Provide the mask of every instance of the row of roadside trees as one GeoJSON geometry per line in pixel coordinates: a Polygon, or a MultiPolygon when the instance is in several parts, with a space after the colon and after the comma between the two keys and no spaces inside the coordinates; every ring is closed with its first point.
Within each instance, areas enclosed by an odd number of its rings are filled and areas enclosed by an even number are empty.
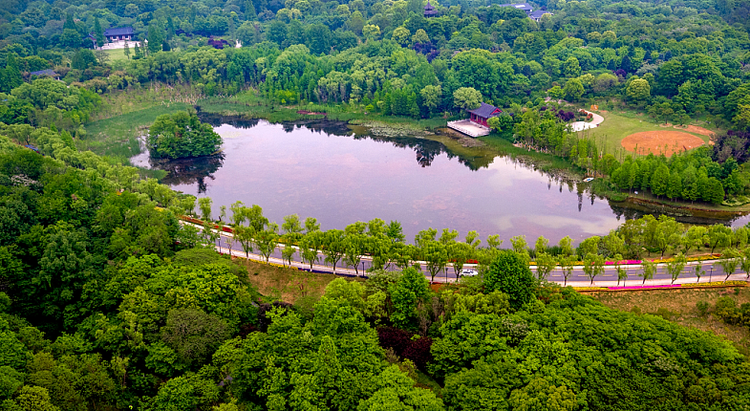
{"type": "MultiPolygon", "coordinates": [[[[371,263],[369,270],[403,269],[412,266],[422,269],[416,262],[423,262],[432,281],[451,267],[459,274],[466,263],[478,263],[482,270],[498,256],[502,242],[498,235],[489,235],[484,246],[476,231],[470,231],[462,242],[458,240],[459,234],[456,230],[444,229],[440,232],[431,228],[419,231],[412,244],[407,243],[400,222],[394,221],[387,223],[380,219],[349,224],[343,229],[321,230],[317,220],[311,217],[301,220],[297,214],[286,216],[281,226],[265,217],[261,207],[255,205],[248,207],[238,200],[228,208],[221,206],[218,221],[212,222],[212,200],[206,197],[198,199],[199,212],[205,226],[201,233],[204,243],[215,245],[220,233],[211,229],[217,224],[220,232],[229,227],[234,235],[223,237],[231,249],[237,243],[247,256],[256,250],[268,262],[275,249],[280,248],[284,264],[300,261],[311,266],[322,262],[331,265],[334,272],[343,265],[353,268],[358,275],[362,274],[360,267],[365,256],[371,263]]],[[[576,248],[568,235],[553,246],[541,235],[531,248],[523,235],[510,238],[511,248],[528,262],[536,266],[536,276],[545,281],[557,268],[561,271],[565,285],[577,265],[581,266],[592,283],[609,265],[617,271],[618,283],[627,281],[629,273],[628,264],[640,262],[638,275],[644,282],[655,277],[659,260],[644,258],[653,256],[661,259],[674,283],[688,266],[688,255],[700,256],[720,250],[724,258],[717,262],[728,276],[739,267],[750,273],[749,229],[745,226],[734,229],[721,224],[687,227],[664,215],[658,218],[648,215],[639,219],[629,220],[605,236],[593,236],[583,240],[576,248]]],[[[706,272],[699,263],[690,272],[699,279],[706,272]]],[[[187,214],[194,214],[191,208],[187,214]]]]}

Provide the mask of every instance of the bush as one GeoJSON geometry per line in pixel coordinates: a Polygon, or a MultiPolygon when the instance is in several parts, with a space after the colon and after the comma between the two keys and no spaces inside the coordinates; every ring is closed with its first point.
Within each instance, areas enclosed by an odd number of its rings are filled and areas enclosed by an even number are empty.
{"type": "Polygon", "coordinates": [[[534,292],[536,284],[536,280],[530,270],[528,264],[524,258],[516,252],[506,250],[501,252],[498,256],[491,264],[485,276],[485,292],[489,293],[496,290],[502,291],[509,296],[511,307],[518,310],[531,301],[535,296],[534,292]]]}
{"type": "Polygon", "coordinates": [[[433,360],[431,349],[433,341],[432,338],[427,337],[423,337],[409,342],[409,344],[403,352],[402,357],[412,361],[420,370],[426,370],[427,363],[433,360]]]}
{"type": "Polygon", "coordinates": [[[379,341],[380,345],[384,348],[392,348],[397,355],[402,356],[411,343],[411,333],[394,327],[383,327],[377,329],[379,341]]]}

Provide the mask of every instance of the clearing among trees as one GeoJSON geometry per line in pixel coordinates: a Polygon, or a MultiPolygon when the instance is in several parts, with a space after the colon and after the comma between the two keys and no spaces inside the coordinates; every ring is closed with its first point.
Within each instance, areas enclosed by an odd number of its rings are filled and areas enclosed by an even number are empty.
{"type": "Polygon", "coordinates": [[[655,154],[663,154],[670,156],[676,152],[686,151],[700,146],[705,143],[701,138],[684,132],[676,131],[668,131],[658,130],[656,131],[650,131],[634,133],[624,138],[621,142],[622,147],[629,151],[641,154],[647,154],[651,152],[655,154]]]}

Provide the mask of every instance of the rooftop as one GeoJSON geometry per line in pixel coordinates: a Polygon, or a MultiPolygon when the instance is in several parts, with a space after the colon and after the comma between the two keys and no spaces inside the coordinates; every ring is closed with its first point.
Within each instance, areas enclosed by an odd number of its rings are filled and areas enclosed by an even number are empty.
{"type": "Polygon", "coordinates": [[[530,13],[529,12],[529,17],[533,19],[540,19],[544,14],[548,14],[552,15],[553,13],[546,10],[537,10],[530,13]]]}
{"type": "Polygon", "coordinates": [[[104,35],[105,37],[112,36],[122,36],[133,35],[134,31],[133,27],[127,26],[126,27],[110,28],[104,31],[104,35]]]}
{"type": "Polygon", "coordinates": [[[30,72],[30,75],[35,76],[49,76],[54,77],[59,76],[57,73],[50,69],[46,69],[48,70],[45,70],[30,72]]]}
{"type": "Polygon", "coordinates": [[[489,118],[493,116],[493,113],[498,110],[501,112],[503,111],[492,105],[482,102],[478,108],[471,110],[467,110],[468,112],[476,115],[483,118],[489,118]]]}
{"type": "Polygon", "coordinates": [[[514,8],[522,10],[528,13],[532,11],[534,9],[533,8],[530,4],[526,3],[518,3],[516,4],[501,4],[498,6],[503,7],[514,7],[514,8]]]}

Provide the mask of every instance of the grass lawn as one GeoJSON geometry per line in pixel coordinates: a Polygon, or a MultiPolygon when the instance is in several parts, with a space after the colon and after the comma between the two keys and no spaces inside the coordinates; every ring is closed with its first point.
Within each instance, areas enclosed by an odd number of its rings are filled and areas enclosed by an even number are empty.
{"type": "MultiPolygon", "coordinates": [[[[124,53],[124,49],[113,49],[109,50],[101,50],[109,56],[109,61],[126,60],[127,58],[124,53]]],[[[134,52],[131,48],[130,53],[131,51],[131,56],[132,56],[134,52]]]]}
{"type": "Polygon", "coordinates": [[[628,113],[620,111],[603,113],[601,111],[597,113],[604,117],[604,121],[598,127],[580,132],[578,134],[587,138],[591,138],[605,143],[605,150],[610,153],[616,154],[622,151],[621,141],[629,135],[640,132],[651,131],[679,131],[694,135],[702,139],[703,141],[708,142],[709,137],[698,134],[689,132],[671,127],[665,127],[656,123],[645,114],[628,113]]]}
{"type": "Polygon", "coordinates": [[[721,335],[732,341],[739,351],[746,355],[750,355],[750,331],[747,327],[727,325],[709,311],[706,316],[701,316],[696,304],[701,301],[707,301],[712,308],[720,297],[728,295],[732,297],[739,305],[750,302],[750,287],[737,287],[731,288],[696,289],[653,290],[645,291],[597,292],[585,293],[598,300],[608,307],[620,310],[659,315],[680,325],[691,327],[721,335]]]}
{"type": "Polygon", "coordinates": [[[98,154],[116,158],[123,162],[140,152],[138,137],[144,134],[147,127],[151,125],[159,115],[170,113],[191,108],[189,104],[179,103],[174,103],[169,105],[158,105],[91,122],[86,125],[87,138],[78,142],[78,150],[90,150],[98,154]]]}

